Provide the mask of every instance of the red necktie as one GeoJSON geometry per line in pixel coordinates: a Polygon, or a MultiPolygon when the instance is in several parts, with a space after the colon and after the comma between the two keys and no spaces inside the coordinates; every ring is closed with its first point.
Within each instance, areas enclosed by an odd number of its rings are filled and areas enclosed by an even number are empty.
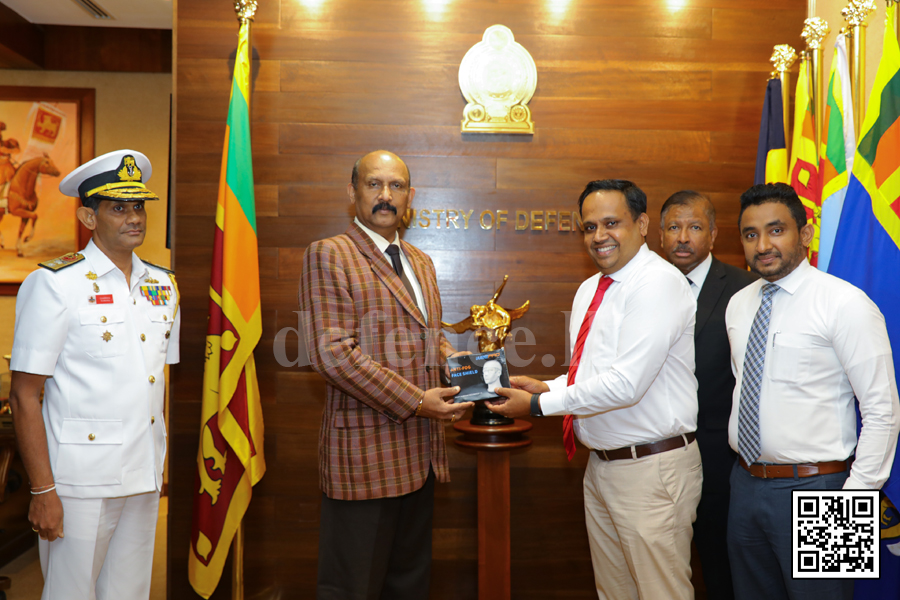
{"type": "MultiPolygon", "coordinates": [[[[567,376],[567,386],[573,385],[583,351],[586,339],[590,331],[593,319],[603,299],[605,292],[614,281],[610,277],[604,276],[600,278],[599,284],[592,301],[585,315],[578,334],[567,376]]],[[[573,459],[576,449],[574,430],[574,415],[565,415],[563,425],[563,436],[564,446],[569,460],[573,459]]]]}

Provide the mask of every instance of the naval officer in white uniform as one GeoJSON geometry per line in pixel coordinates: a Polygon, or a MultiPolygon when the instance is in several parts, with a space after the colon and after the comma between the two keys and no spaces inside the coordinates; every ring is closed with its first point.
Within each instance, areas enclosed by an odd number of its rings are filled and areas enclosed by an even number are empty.
{"type": "Polygon", "coordinates": [[[177,285],[171,271],[143,262],[133,251],[144,241],[147,221],[145,203],[159,198],[143,184],[151,175],[150,161],[138,151],[121,150],[98,157],[73,171],[59,185],[64,194],[82,199],[76,218],[93,233],[84,250],[46,262],[26,278],[17,296],[10,401],[19,448],[30,482],[32,497],[28,518],[38,535],[41,565],[45,580],[42,600],[137,600],[149,598],[154,540],[166,447],[164,420],[164,365],[178,362],[179,317],[177,285]]]}

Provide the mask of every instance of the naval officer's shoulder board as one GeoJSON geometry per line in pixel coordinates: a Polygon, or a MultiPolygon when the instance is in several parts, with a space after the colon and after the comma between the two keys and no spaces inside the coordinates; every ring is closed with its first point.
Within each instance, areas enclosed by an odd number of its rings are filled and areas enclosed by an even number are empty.
{"type": "Polygon", "coordinates": [[[68,253],[63,256],[39,263],[39,266],[54,272],[56,272],[78,263],[85,259],[84,255],[80,253],[68,253]]]}
{"type": "Polygon", "coordinates": [[[174,275],[174,271],[170,269],[150,262],[146,260],[141,259],[142,262],[148,266],[149,266],[162,271],[170,275],[174,275]]]}

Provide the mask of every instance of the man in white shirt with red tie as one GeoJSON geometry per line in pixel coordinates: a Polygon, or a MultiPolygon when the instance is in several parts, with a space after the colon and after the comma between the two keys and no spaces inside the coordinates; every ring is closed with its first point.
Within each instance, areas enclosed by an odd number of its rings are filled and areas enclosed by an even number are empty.
{"type": "Polygon", "coordinates": [[[731,473],[731,492],[727,539],[736,600],[847,600],[853,596],[852,579],[793,579],[792,574],[792,492],[796,490],[880,489],[890,474],[900,426],[900,413],[891,348],[883,316],[875,304],[857,287],[813,268],[805,257],[815,232],[793,187],[780,183],[753,186],[742,195],[739,227],[747,264],[762,278],[732,296],[726,311],[726,324],[736,381],[729,427],[729,444],[740,455],[731,473]],[[862,428],[857,439],[856,401],[862,417],[862,428]]]}
{"type": "Polygon", "coordinates": [[[701,494],[702,476],[700,453],[694,438],[698,409],[693,340],[696,303],[685,276],[643,243],[649,227],[645,194],[632,182],[621,180],[602,180],[589,183],[579,199],[586,249],[601,272],[581,284],[573,303],[570,338],[574,342],[569,373],[547,383],[524,377],[510,377],[513,389],[499,388],[506,401],[487,403],[491,410],[508,417],[564,415],[565,446],[570,458],[575,452],[574,435],[592,452],[584,479],[585,510],[598,598],[602,600],[691,600],[694,596],[691,583],[690,552],[692,526],[701,494]]]}

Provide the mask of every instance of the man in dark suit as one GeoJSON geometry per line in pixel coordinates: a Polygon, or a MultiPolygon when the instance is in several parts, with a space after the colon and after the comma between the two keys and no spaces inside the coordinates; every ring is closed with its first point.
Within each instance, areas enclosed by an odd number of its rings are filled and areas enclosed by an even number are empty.
{"type": "Polygon", "coordinates": [[[317,600],[397,599],[416,600],[429,597],[434,481],[450,481],[444,437],[444,422],[458,419],[472,403],[452,404],[452,396],[459,388],[441,389],[438,369],[454,351],[441,332],[441,303],[432,261],[424,252],[400,240],[397,231],[415,192],[405,163],[393,153],[378,150],[363,157],[355,164],[347,190],[357,216],[345,234],[311,243],[304,256],[300,295],[312,367],[327,381],[327,396],[319,436],[319,474],[322,493],[317,600]]]}
{"type": "Polygon", "coordinates": [[[729,478],[736,456],[729,446],[727,432],[735,382],[730,363],[730,350],[725,324],[725,310],[732,295],[756,279],[755,275],[719,261],[711,255],[717,232],[714,207],[709,199],[693,191],[680,191],[668,198],[661,209],[660,236],[663,253],[689,280],[697,302],[697,312],[694,338],[699,410],[697,436],[703,464],[703,488],[694,528],[694,538],[699,554],[709,600],[733,600],[733,593],[726,541],[729,499],[729,478]]]}

